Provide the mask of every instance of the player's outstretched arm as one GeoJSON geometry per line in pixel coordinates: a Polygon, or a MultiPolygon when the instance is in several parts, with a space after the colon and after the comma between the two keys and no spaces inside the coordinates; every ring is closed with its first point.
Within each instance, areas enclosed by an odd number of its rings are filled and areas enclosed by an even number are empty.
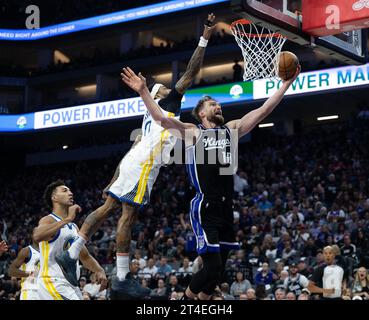
{"type": "Polygon", "coordinates": [[[44,241],[48,241],[65,225],[73,221],[75,217],[77,212],[81,212],[81,207],[76,204],[69,208],[68,212],[68,216],[64,219],[60,221],[55,221],[52,217],[48,216],[44,217],[39,221],[39,225],[33,230],[33,240],[37,243],[44,241]]]}
{"type": "Polygon", "coordinates": [[[189,88],[196,76],[200,70],[202,65],[207,44],[207,42],[210,38],[213,31],[216,25],[214,24],[215,16],[213,13],[209,13],[207,19],[205,22],[203,34],[198,46],[194,52],[188,64],[185,72],[181,78],[178,81],[175,86],[175,88],[179,93],[184,94],[187,89],[189,88]]]}
{"type": "Polygon", "coordinates": [[[182,139],[192,136],[196,136],[198,130],[194,124],[188,123],[184,123],[176,119],[172,118],[166,117],[159,106],[154,100],[151,96],[146,84],[146,80],[141,74],[140,72],[138,76],[128,67],[123,69],[123,73],[121,73],[122,81],[126,83],[130,88],[139,93],[147,108],[155,122],[159,124],[162,127],[170,130],[172,134],[182,139]]]}
{"type": "Polygon", "coordinates": [[[296,73],[292,79],[283,82],[283,83],[279,90],[264,103],[261,107],[250,112],[240,119],[231,121],[226,124],[230,129],[234,129],[238,130],[238,136],[241,137],[249,132],[258,124],[264,119],[276,108],[283,98],[286,92],[297,77],[300,72],[301,68],[300,65],[297,69],[296,73]]]}
{"type": "Polygon", "coordinates": [[[96,260],[95,258],[91,256],[86,247],[84,246],[81,251],[79,258],[81,261],[84,267],[96,274],[96,277],[97,283],[101,285],[100,287],[100,291],[104,290],[107,286],[107,280],[106,275],[104,270],[96,260]]]}
{"type": "Polygon", "coordinates": [[[30,276],[30,273],[28,272],[23,271],[19,269],[29,256],[30,251],[29,247],[25,247],[20,250],[17,256],[10,265],[8,270],[8,274],[10,277],[25,278],[30,276]]]}

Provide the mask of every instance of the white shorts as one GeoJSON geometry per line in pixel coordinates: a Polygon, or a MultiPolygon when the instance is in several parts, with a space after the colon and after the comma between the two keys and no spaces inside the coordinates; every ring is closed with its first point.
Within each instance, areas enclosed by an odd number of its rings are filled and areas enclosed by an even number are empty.
{"type": "Polygon", "coordinates": [[[119,170],[119,175],[116,181],[111,186],[108,192],[111,196],[119,201],[141,206],[147,204],[149,200],[151,191],[160,170],[161,165],[153,163],[153,161],[148,161],[141,163],[134,158],[130,153],[127,153],[121,162],[119,170]]]}
{"type": "Polygon", "coordinates": [[[39,277],[38,282],[39,291],[38,289],[39,300],[82,300],[82,293],[78,287],[73,287],[67,280],[63,279],[49,278],[50,279],[40,278],[39,277]]]}
{"type": "Polygon", "coordinates": [[[39,300],[38,290],[28,289],[26,289],[21,291],[20,300],[39,300]]]}

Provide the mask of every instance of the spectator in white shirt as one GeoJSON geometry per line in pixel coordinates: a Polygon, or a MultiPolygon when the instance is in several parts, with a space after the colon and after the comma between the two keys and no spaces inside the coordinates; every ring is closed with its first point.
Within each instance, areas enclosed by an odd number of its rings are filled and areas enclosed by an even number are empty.
{"type": "Polygon", "coordinates": [[[95,274],[91,274],[90,279],[91,283],[86,284],[83,289],[83,293],[87,293],[90,297],[91,299],[98,300],[106,300],[106,289],[100,292],[100,289],[101,285],[96,283],[96,276],[95,274]]]}
{"type": "Polygon", "coordinates": [[[298,207],[294,205],[292,211],[287,217],[288,224],[292,224],[293,220],[293,218],[296,218],[298,223],[303,223],[304,221],[304,215],[300,212],[298,211],[298,207]]]}
{"type": "Polygon", "coordinates": [[[178,269],[178,273],[179,271],[182,275],[184,277],[188,275],[192,275],[193,271],[192,266],[190,266],[190,261],[186,256],[183,261],[183,266],[178,269]]]}
{"type": "Polygon", "coordinates": [[[249,281],[246,279],[244,279],[244,275],[243,272],[240,271],[236,273],[236,277],[235,281],[232,284],[230,290],[230,294],[236,297],[239,297],[242,293],[246,293],[247,290],[252,287],[250,281],[249,281]]]}
{"type": "Polygon", "coordinates": [[[139,275],[146,279],[148,279],[153,278],[156,274],[158,270],[158,269],[155,265],[154,259],[150,258],[147,263],[147,266],[141,271],[139,271],[139,275]]]}
{"type": "Polygon", "coordinates": [[[335,201],[332,205],[332,209],[328,212],[327,216],[327,220],[330,222],[334,222],[341,221],[345,220],[346,214],[345,216],[345,212],[341,209],[339,207],[335,201]]]}
{"type": "Polygon", "coordinates": [[[141,250],[136,249],[135,251],[134,258],[135,259],[139,262],[139,269],[142,270],[146,267],[146,260],[142,258],[140,251],[141,250]]]}
{"type": "Polygon", "coordinates": [[[240,196],[243,196],[248,187],[248,183],[246,179],[246,174],[243,172],[238,172],[238,173],[234,175],[234,192],[240,196]]]}

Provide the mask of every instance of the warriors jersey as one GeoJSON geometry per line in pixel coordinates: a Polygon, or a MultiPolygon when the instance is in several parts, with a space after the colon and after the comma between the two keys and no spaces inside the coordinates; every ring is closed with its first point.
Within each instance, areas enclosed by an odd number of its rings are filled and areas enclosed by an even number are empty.
{"type": "MultiPolygon", "coordinates": [[[[167,130],[163,128],[153,120],[151,114],[147,111],[144,116],[142,124],[142,138],[134,147],[130,149],[121,162],[120,167],[119,176],[109,189],[109,194],[113,197],[121,201],[139,205],[147,204],[153,186],[159,173],[160,169],[163,165],[167,164],[170,159],[170,153],[174,146],[177,139],[167,130]]],[[[167,97],[160,100],[156,100],[162,111],[165,116],[179,119],[179,114],[181,102],[183,96],[173,89],[167,97]]]]}
{"type": "Polygon", "coordinates": [[[30,276],[25,278],[22,278],[21,283],[21,291],[20,300],[38,300],[37,290],[38,292],[37,277],[39,270],[40,264],[40,253],[30,245],[28,246],[29,250],[29,255],[26,261],[21,265],[20,270],[29,273],[33,272],[34,276],[30,276]]]}
{"type": "MultiPolygon", "coordinates": [[[[74,298],[67,295],[69,291],[74,295],[75,288],[66,280],[61,269],[55,260],[55,256],[61,252],[68,250],[71,245],[78,236],[78,231],[77,226],[73,223],[69,223],[63,226],[51,240],[47,241],[43,241],[39,243],[40,255],[40,271],[38,277],[38,282],[40,286],[40,297],[44,291],[48,297],[44,297],[46,299],[62,300],[74,298]],[[64,289],[59,289],[58,287],[62,287],[64,289]],[[71,290],[66,288],[71,287],[71,290]]],[[[48,215],[57,221],[61,221],[61,218],[53,213],[48,215]]],[[[77,261],[77,279],[80,275],[78,260],[77,261]]]]}

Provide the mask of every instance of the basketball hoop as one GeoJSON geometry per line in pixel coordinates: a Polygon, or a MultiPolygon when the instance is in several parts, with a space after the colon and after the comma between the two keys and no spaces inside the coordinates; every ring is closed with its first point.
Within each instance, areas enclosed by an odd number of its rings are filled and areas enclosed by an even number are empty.
{"type": "Polygon", "coordinates": [[[242,19],[233,22],[230,27],[238,45],[241,49],[244,60],[244,71],[243,80],[248,81],[267,78],[277,78],[278,72],[279,57],[282,47],[286,40],[286,37],[278,33],[274,33],[263,27],[258,27],[249,20],[242,19]]]}

